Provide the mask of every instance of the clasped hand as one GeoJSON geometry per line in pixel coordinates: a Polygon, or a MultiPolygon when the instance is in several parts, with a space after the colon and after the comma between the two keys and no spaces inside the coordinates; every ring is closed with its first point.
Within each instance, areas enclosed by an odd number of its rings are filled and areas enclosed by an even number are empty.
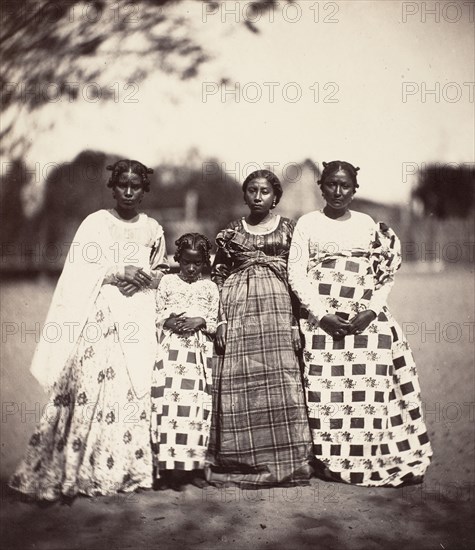
{"type": "Polygon", "coordinates": [[[131,296],[140,290],[147,288],[151,288],[153,284],[153,280],[152,277],[137,266],[127,265],[124,269],[124,274],[118,277],[119,281],[117,284],[119,291],[125,296],[131,296]]]}
{"type": "Polygon", "coordinates": [[[377,316],[372,310],[366,310],[357,314],[356,316],[349,320],[342,319],[336,315],[332,314],[325,315],[320,321],[320,327],[328,334],[336,340],[342,339],[346,336],[352,334],[361,334],[377,316]]]}
{"type": "Polygon", "coordinates": [[[164,322],[164,327],[176,333],[181,334],[193,333],[201,329],[206,327],[206,321],[201,317],[184,317],[184,311],[183,313],[177,314],[172,313],[164,322]]]}

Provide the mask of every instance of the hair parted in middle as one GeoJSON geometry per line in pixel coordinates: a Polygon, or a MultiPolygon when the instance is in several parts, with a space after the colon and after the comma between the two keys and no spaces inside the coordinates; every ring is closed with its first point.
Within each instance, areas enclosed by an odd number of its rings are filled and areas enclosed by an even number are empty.
{"type": "Polygon", "coordinates": [[[277,176],[273,172],[263,169],[265,170],[258,170],[253,172],[247,176],[242,185],[243,194],[245,193],[248,186],[251,181],[258,178],[262,178],[266,179],[273,189],[275,197],[275,205],[278,204],[283,194],[283,191],[281,183],[277,176]]]}
{"type": "Polygon", "coordinates": [[[138,161],[134,160],[124,159],[118,161],[112,165],[108,165],[106,169],[112,172],[111,176],[108,182],[107,186],[113,188],[118,182],[121,174],[127,172],[135,174],[141,178],[143,189],[147,193],[150,189],[150,182],[148,175],[153,173],[154,171],[138,161]]]}
{"type": "Polygon", "coordinates": [[[196,250],[201,252],[204,262],[208,267],[210,264],[210,252],[212,247],[211,243],[207,237],[199,233],[186,233],[180,237],[174,242],[177,247],[174,257],[175,261],[179,262],[181,255],[184,250],[196,250]]]}
{"type": "Polygon", "coordinates": [[[345,161],[336,160],[328,163],[327,162],[323,162],[324,169],[321,174],[320,178],[317,183],[320,187],[327,177],[328,177],[332,174],[341,170],[347,172],[351,179],[354,185],[355,189],[359,187],[357,180],[357,174],[360,168],[352,165],[352,164],[345,161]]]}

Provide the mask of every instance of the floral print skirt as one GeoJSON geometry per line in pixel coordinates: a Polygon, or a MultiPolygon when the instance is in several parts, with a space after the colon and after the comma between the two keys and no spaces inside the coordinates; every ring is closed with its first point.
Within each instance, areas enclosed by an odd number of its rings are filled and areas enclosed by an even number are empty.
{"type": "Polygon", "coordinates": [[[63,496],[72,497],[80,493],[91,496],[133,491],[140,487],[149,489],[152,485],[152,457],[150,439],[150,394],[137,398],[129,377],[117,330],[106,300],[100,292],[88,321],[101,328],[89,341],[84,331],[78,341],[75,349],[54,387],[39,424],[30,439],[25,457],[9,481],[11,487],[36,499],[55,500],[63,496]]]}
{"type": "MultiPolygon", "coordinates": [[[[348,336],[340,340],[335,340],[319,327],[315,320],[304,313],[300,324],[305,340],[304,358],[306,395],[315,456],[325,468],[325,476],[337,480],[358,485],[375,486],[398,486],[422,478],[431,461],[432,451],[423,417],[420,387],[415,363],[408,343],[401,329],[385,306],[377,317],[362,334],[348,336]]],[[[321,263],[313,274],[322,300],[326,303],[329,311],[346,319],[367,308],[373,291],[373,275],[366,259],[353,257],[349,258],[335,258],[321,263]]]]}
{"type": "Polygon", "coordinates": [[[160,337],[160,343],[152,379],[152,448],[157,467],[156,471],[158,475],[165,470],[182,470],[189,471],[203,468],[208,444],[212,403],[211,392],[213,343],[200,333],[189,336],[179,335],[164,329],[160,337]]]}

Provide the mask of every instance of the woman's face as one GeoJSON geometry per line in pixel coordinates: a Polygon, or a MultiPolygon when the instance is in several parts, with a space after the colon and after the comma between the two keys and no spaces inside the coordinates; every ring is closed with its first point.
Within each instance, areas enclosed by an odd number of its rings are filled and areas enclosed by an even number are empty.
{"type": "Polygon", "coordinates": [[[179,260],[180,272],[183,279],[188,282],[193,282],[197,280],[201,274],[204,267],[203,255],[201,251],[193,249],[184,249],[181,254],[179,260]]]}
{"type": "Polygon", "coordinates": [[[262,178],[255,178],[248,183],[246,190],[244,194],[244,199],[251,212],[258,213],[264,213],[269,211],[272,207],[273,202],[275,198],[275,194],[272,186],[265,178],[261,177],[262,178]]]}
{"type": "Polygon", "coordinates": [[[328,176],[321,185],[322,194],[328,206],[334,210],[339,211],[346,211],[355,193],[355,186],[349,174],[343,170],[339,170],[328,176]]]}
{"type": "Polygon", "coordinates": [[[139,175],[129,172],[124,172],[119,177],[118,181],[114,187],[114,195],[118,207],[124,210],[131,210],[136,208],[143,198],[144,192],[142,181],[139,175]]]}

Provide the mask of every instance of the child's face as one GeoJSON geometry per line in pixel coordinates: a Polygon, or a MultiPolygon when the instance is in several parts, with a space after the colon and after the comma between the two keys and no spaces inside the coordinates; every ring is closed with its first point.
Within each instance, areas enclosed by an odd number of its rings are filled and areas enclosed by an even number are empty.
{"type": "Polygon", "coordinates": [[[201,274],[204,266],[204,262],[202,254],[200,251],[192,249],[186,249],[182,251],[179,261],[181,275],[184,280],[188,282],[193,282],[197,280],[201,274]]]}

